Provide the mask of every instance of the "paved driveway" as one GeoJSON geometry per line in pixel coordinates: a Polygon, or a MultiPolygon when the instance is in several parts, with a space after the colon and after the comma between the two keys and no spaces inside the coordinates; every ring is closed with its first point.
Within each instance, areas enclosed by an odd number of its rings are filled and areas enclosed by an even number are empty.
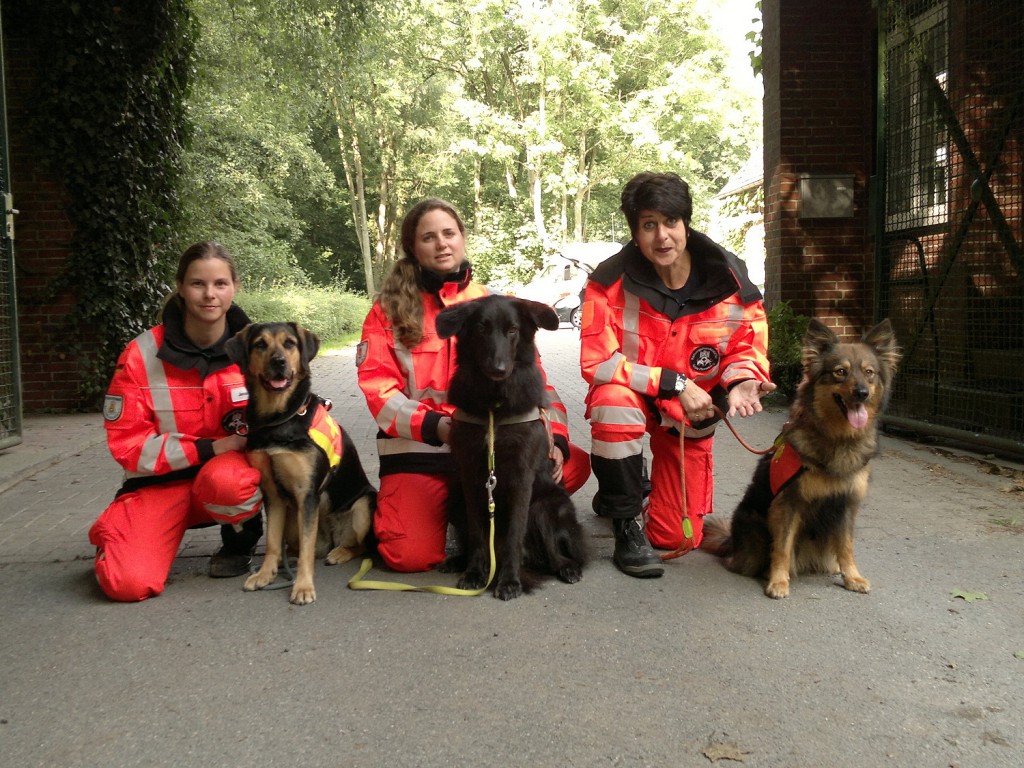
{"type": "MultiPolygon", "coordinates": [[[[25,446],[0,454],[0,766],[701,766],[711,764],[758,766],[1018,766],[1024,764],[1024,659],[1024,587],[1022,583],[1022,482],[1009,465],[885,437],[858,531],[858,562],[875,589],[867,596],[845,592],[829,577],[800,578],[787,601],[766,599],[758,582],[731,574],[702,551],[672,562],[662,580],[631,580],[613,569],[609,528],[589,512],[593,479],[575,497],[596,557],[579,585],[549,584],[516,602],[422,594],[353,592],[344,587],[356,564],[317,567],[318,602],[302,609],[288,605],[286,592],[242,593],[240,580],[212,581],[205,576],[206,559],[218,544],[214,529],[189,533],[164,595],[137,605],[111,604],[93,583],[86,531],[118,485],[119,470],[103,449],[98,415],[27,419],[25,446]]],[[[355,387],[352,349],[316,361],[317,390],[330,398],[375,474],[374,426],[355,387]]],[[[569,327],[539,336],[546,368],[572,412],[572,437],[587,448],[576,334],[569,327]]],[[[756,461],[723,429],[715,444],[717,509],[729,514],[756,461]]],[[[785,418],[774,411],[738,423],[750,443],[766,446],[785,418]]],[[[422,573],[402,580],[440,584],[451,577],[422,573]]]]}

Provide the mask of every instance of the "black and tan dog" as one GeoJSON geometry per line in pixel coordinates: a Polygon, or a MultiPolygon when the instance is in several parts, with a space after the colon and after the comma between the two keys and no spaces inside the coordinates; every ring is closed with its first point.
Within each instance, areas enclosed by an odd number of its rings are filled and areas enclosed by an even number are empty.
{"type": "Polygon", "coordinates": [[[853,556],[854,521],[869,484],[870,462],[877,452],[877,419],[887,401],[901,354],[888,319],[867,332],[859,343],[842,343],[830,329],[812,318],[802,343],[804,374],[787,422],[772,452],[759,461],[752,480],[733,515],[731,526],[708,517],[701,548],[726,558],[728,569],[752,577],[767,577],[766,595],[775,598],[788,597],[791,576],[807,572],[841,573],[845,589],[867,594],[871,583],[860,574],[853,556]]]}
{"type": "Polygon", "coordinates": [[[243,588],[250,591],[264,588],[274,580],[280,565],[284,539],[293,552],[298,551],[298,563],[290,602],[303,606],[316,600],[313,577],[315,559],[325,557],[328,564],[343,563],[362,553],[376,503],[376,490],[368,481],[353,441],[327,413],[329,404],[311,392],[310,363],[320,349],[317,335],[294,323],[250,324],[226,342],[227,353],[242,369],[250,397],[246,412],[247,452],[250,462],[259,469],[267,513],[267,535],[265,556],[260,570],[248,577],[243,588]]]}
{"type": "Polygon", "coordinates": [[[546,304],[494,295],[446,308],[436,319],[440,338],[457,337],[457,366],[449,388],[449,401],[456,407],[450,442],[465,500],[464,511],[458,504],[450,511],[452,522],[467,550],[468,558],[452,558],[441,566],[442,571],[466,570],[457,585],[464,589],[479,589],[486,585],[490,556],[487,544],[489,456],[493,457],[497,573],[493,596],[508,601],[535,586],[534,572],[554,574],[567,583],[579,582],[588,554],[570,495],[553,480],[548,431],[541,415],[549,403],[534,341],[537,328],[558,329],[558,315],[546,304]],[[495,427],[488,429],[493,414],[495,427]]]}

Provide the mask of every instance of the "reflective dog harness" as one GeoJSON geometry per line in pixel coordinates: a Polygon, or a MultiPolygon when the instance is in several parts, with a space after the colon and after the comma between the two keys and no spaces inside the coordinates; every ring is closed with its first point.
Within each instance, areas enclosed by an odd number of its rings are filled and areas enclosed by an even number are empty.
{"type": "Polygon", "coordinates": [[[327,408],[322,402],[317,405],[309,430],[309,436],[313,441],[327,457],[331,468],[335,467],[340,464],[343,450],[341,428],[330,416],[327,408]]]}

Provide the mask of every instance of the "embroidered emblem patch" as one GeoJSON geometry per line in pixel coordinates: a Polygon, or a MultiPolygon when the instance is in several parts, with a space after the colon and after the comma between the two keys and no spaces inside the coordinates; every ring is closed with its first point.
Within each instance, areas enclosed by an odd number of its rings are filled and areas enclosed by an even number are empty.
{"type": "Polygon", "coordinates": [[[712,346],[699,346],[691,353],[690,360],[691,369],[699,373],[705,373],[717,367],[719,363],[720,357],[717,349],[712,346]]]}
{"type": "Polygon", "coordinates": [[[232,404],[239,403],[244,403],[248,401],[249,397],[246,387],[244,386],[233,387],[230,392],[230,396],[232,404]]]}
{"type": "Polygon", "coordinates": [[[105,396],[103,408],[103,415],[106,420],[111,422],[116,421],[121,417],[123,410],[123,397],[109,394],[105,396]]]}
{"type": "Polygon", "coordinates": [[[240,409],[236,409],[226,413],[222,420],[222,427],[224,431],[230,434],[245,434],[247,430],[245,429],[244,410],[240,409]]]}
{"type": "Polygon", "coordinates": [[[368,341],[362,341],[357,345],[356,352],[356,363],[357,367],[362,365],[362,363],[366,360],[368,352],[368,341]]]}

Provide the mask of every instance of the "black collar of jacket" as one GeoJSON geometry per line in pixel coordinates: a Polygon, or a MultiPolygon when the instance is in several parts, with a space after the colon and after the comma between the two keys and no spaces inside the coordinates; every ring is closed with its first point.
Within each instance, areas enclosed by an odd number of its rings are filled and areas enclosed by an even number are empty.
{"type": "Polygon", "coordinates": [[[603,262],[588,278],[606,287],[621,278],[625,289],[647,302],[656,310],[672,319],[702,312],[739,291],[742,302],[746,305],[763,299],[760,290],[749,279],[745,265],[740,259],[701,233],[690,230],[687,247],[698,271],[699,282],[693,286],[688,300],[681,305],[676,296],[657,275],[654,268],[633,241],[628,242],[619,253],[603,262]]]}
{"type": "Polygon", "coordinates": [[[470,263],[466,259],[458,272],[440,274],[420,267],[418,270],[421,289],[433,294],[438,294],[447,283],[456,283],[459,291],[466,288],[471,281],[472,271],[470,263]]]}
{"type": "Polygon", "coordinates": [[[198,348],[185,333],[183,313],[178,301],[172,299],[166,305],[163,311],[162,322],[165,328],[164,339],[157,354],[158,358],[182,370],[196,369],[203,378],[232,364],[224,349],[226,340],[250,323],[249,319],[243,310],[235,304],[231,305],[226,316],[227,324],[224,336],[213,346],[206,348],[198,348]]]}

